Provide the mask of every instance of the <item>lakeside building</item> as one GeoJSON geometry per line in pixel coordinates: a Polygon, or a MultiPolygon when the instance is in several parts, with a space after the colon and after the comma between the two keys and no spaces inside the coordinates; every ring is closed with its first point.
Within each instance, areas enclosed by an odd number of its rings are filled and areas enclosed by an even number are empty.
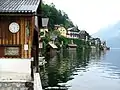
{"type": "MultiPolygon", "coordinates": [[[[38,7],[41,3],[41,0],[0,0],[0,67],[0,72],[2,72],[2,74],[0,74],[0,81],[6,81],[13,82],[17,80],[19,81],[23,80],[23,82],[25,82],[31,80],[32,80],[33,75],[35,73],[34,77],[35,75],[34,81],[36,81],[36,77],[38,81],[39,80],[38,75],[39,77],[38,73],[36,73],[38,70],[38,48],[39,44],[38,41],[39,34],[38,19],[38,15],[37,9],[38,11],[38,7]],[[35,72],[33,73],[33,66],[36,66],[35,72]],[[6,76],[6,73],[10,73],[8,74],[6,76]],[[36,76],[37,74],[37,78],[36,76]]],[[[40,90],[42,90],[41,88],[40,90]]],[[[36,84],[35,85],[36,87],[36,84]]]]}
{"type": "Polygon", "coordinates": [[[65,29],[66,28],[61,25],[55,25],[55,30],[58,30],[62,36],[67,37],[66,32],[67,34],[67,30],[65,29]]]}
{"type": "Polygon", "coordinates": [[[76,39],[74,38],[79,39],[79,35],[80,31],[78,28],[74,27],[70,28],[68,28],[67,31],[67,38],[71,38],[76,39]]]}
{"type": "Polygon", "coordinates": [[[37,9],[40,2],[40,0],[11,0],[13,1],[7,0],[2,0],[1,2],[0,0],[1,5],[0,6],[0,57],[13,58],[29,58],[33,57],[30,55],[33,53],[31,53],[33,49],[31,48],[37,48],[38,42],[37,43],[39,28],[38,30],[38,26],[37,13],[37,9]],[[12,53],[9,52],[11,51],[12,53]]]}
{"type": "Polygon", "coordinates": [[[88,34],[85,30],[81,30],[79,34],[79,38],[83,40],[88,41],[90,37],[89,32],[88,34]]]}

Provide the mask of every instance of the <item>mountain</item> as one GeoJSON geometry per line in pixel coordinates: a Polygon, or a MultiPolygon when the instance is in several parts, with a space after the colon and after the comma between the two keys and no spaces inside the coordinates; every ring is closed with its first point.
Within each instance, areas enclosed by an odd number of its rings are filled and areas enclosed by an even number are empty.
{"type": "Polygon", "coordinates": [[[96,33],[91,36],[96,37],[102,38],[100,39],[103,40],[107,41],[107,45],[111,47],[112,48],[120,48],[120,21],[114,24],[110,25],[109,25],[106,27],[101,29],[96,33]]]}

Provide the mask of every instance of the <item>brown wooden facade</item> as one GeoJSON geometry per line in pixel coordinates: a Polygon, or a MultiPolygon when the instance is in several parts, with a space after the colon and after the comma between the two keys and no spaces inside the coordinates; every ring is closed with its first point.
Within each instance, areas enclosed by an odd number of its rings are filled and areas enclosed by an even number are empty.
{"type": "Polygon", "coordinates": [[[5,58],[3,57],[8,58],[29,58],[33,57],[31,55],[33,44],[33,42],[35,38],[32,37],[34,37],[35,25],[35,16],[0,16],[0,59],[1,57],[5,58]],[[8,47],[15,47],[19,48],[19,55],[6,55],[5,53],[5,49],[8,47]],[[20,30],[16,33],[12,33],[9,31],[9,27],[10,23],[12,23],[13,22],[17,22],[19,24],[20,28],[20,30]],[[24,45],[28,44],[26,45],[28,45],[28,50],[24,50],[24,45]]]}

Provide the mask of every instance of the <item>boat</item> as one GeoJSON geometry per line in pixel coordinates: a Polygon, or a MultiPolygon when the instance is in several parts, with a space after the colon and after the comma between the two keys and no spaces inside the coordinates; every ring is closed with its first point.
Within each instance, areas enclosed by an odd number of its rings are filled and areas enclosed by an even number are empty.
{"type": "Polygon", "coordinates": [[[106,50],[110,50],[110,47],[106,47],[106,50]]]}

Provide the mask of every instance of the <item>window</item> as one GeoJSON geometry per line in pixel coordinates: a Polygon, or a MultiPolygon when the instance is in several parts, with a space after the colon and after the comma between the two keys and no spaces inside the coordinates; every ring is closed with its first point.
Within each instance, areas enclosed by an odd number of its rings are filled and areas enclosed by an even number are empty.
{"type": "Polygon", "coordinates": [[[8,56],[19,56],[19,47],[5,47],[5,54],[3,55],[8,56]]]}
{"type": "Polygon", "coordinates": [[[0,45],[0,57],[21,57],[21,50],[20,52],[21,48],[21,45],[0,45]]]}

